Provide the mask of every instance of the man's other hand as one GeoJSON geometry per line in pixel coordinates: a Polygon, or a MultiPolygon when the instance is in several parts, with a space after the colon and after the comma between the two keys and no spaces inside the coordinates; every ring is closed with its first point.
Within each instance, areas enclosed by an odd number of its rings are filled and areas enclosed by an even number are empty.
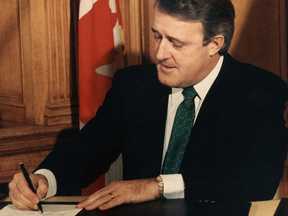
{"type": "Polygon", "coordinates": [[[113,182],[106,187],[99,190],[77,205],[77,208],[85,208],[86,210],[90,210],[98,208],[101,210],[106,210],[122,204],[134,203],[138,203],[156,199],[159,198],[159,194],[158,185],[156,178],[151,178],[149,179],[133,180],[127,181],[123,181],[113,182]]]}
{"type": "Polygon", "coordinates": [[[30,177],[37,194],[34,194],[30,188],[29,187],[22,173],[18,173],[14,175],[13,179],[9,184],[9,195],[12,201],[12,202],[18,209],[23,210],[38,210],[38,208],[37,203],[47,194],[48,188],[48,182],[46,178],[42,175],[40,174],[30,174],[30,177]]]}

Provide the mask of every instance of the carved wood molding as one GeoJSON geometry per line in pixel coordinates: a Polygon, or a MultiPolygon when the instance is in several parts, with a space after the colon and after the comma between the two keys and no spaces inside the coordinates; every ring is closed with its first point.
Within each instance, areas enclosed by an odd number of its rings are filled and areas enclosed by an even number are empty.
{"type": "Polygon", "coordinates": [[[46,112],[44,113],[45,121],[45,125],[51,125],[72,124],[77,124],[79,121],[79,109],[78,100],[71,101],[70,99],[61,99],[59,100],[55,100],[54,99],[53,104],[48,103],[46,107],[46,112]]]}
{"type": "Polygon", "coordinates": [[[1,159],[0,170],[0,183],[9,182],[12,178],[15,173],[19,172],[19,163],[23,161],[31,173],[38,165],[53,149],[59,145],[63,145],[68,143],[73,140],[75,136],[79,130],[78,125],[70,126],[26,126],[3,128],[0,131],[0,155],[1,159]]]}
{"type": "Polygon", "coordinates": [[[16,119],[17,121],[14,122],[26,123],[26,118],[25,107],[14,106],[2,104],[0,104],[0,111],[1,109],[0,115],[0,119],[6,121],[12,121],[16,119]]]}
{"type": "MultiPolygon", "coordinates": [[[[0,61],[6,63],[1,67],[0,88],[0,119],[10,121],[21,122],[36,125],[43,125],[46,121],[45,117],[48,111],[55,111],[48,107],[55,102],[59,105],[59,100],[63,100],[63,116],[67,115],[67,101],[71,101],[75,104],[77,100],[76,59],[76,40],[77,34],[76,21],[75,17],[78,13],[78,1],[66,0],[15,0],[11,1],[1,1],[0,6],[8,9],[0,16],[7,28],[1,30],[0,42],[6,52],[0,56],[0,61]],[[20,117],[12,114],[18,112],[21,107],[23,111],[20,117]],[[11,110],[7,110],[10,106],[11,110]]],[[[57,115],[61,115],[60,108],[57,109],[57,115]]]]}
{"type": "Polygon", "coordinates": [[[54,147],[56,143],[59,143],[59,141],[65,141],[65,143],[72,140],[70,136],[68,141],[67,139],[66,141],[67,135],[75,134],[79,130],[77,125],[71,126],[60,125],[56,126],[31,126],[27,125],[25,126],[13,127],[1,129],[0,136],[0,156],[4,156],[26,152],[33,152],[37,151],[50,149],[54,147]]]}
{"type": "Polygon", "coordinates": [[[48,46],[47,45],[48,55],[48,68],[49,92],[48,101],[44,115],[46,125],[71,124],[73,116],[76,115],[77,119],[78,107],[76,72],[75,34],[77,34],[75,27],[75,15],[74,10],[79,8],[78,7],[74,8],[75,4],[70,5],[70,1],[48,0],[45,1],[46,11],[46,15],[48,46]]]}
{"type": "Polygon", "coordinates": [[[127,0],[119,0],[123,25],[123,27],[125,43],[124,55],[126,60],[126,65],[129,66],[127,65],[141,64],[142,62],[142,32],[141,25],[142,27],[141,16],[141,5],[141,0],[125,1],[127,0]]]}
{"type": "Polygon", "coordinates": [[[22,65],[21,40],[20,42],[21,29],[19,23],[19,1],[14,0],[13,4],[9,1],[0,1],[0,7],[4,9],[1,13],[0,18],[0,23],[1,27],[0,34],[0,50],[1,48],[0,62],[1,65],[0,70],[0,119],[10,121],[14,120],[18,112],[20,121],[25,121],[25,114],[22,116],[24,109],[23,82],[22,65]]]}
{"type": "Polygon", "coordinates": [[[21,34],[21,46],[23,58],[22,68],[23,74],[23,87],[26,116],[27,122],[33,124],[43,124],[43,113],[45,110],[45,104],[47,100],[47,91],[48,87],[47,78],[47,61],[46,40],[45,17],[45,6],[43,1],[31,0],[21,0],[19,3],[20,22],[21,34]]]}

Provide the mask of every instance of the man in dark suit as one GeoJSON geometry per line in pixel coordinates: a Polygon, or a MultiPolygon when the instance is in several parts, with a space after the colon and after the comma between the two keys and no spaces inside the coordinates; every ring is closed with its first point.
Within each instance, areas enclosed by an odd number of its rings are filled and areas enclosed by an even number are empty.
{"type": "Polygon", "coordinates": [[[125,203],[136,203],[161,198],[184,198],[193,201],[215,202],[264,200],[273,198],[282,175],[287,149],[287,131],[283,117],[288,93],[287,85],[274,74],[248,64],[243,64],[235,60],[227,53],[234,30],[234,9],[230,0],[158,0],[155,6],[152,30],[155,38],[156,65],[130,67],[120,70],[115,74],[112,87],[107,94],[104,102],[93,119],[83,128],[74,142],[69,145],[69,149],[63,148],[57,149],[50,154],[31,176],[37,190],[37,196],[30,191],[21,174],[16,174],[9,185],[12,202],[20,209],[37,209],[36,203],[48,192],[48,196],[55,194],[61,195],[74,194],[79,188],[87,186],[108,170],[111,164],[122,152],[124,181],[115,182],[96,192],[78,205],[79,208],[94,209],[107,209],[125,203]],[[178,111],[187,101],[188,90],[193,90],[193,98],[188,102],[193,105],[190,123],[186,127],[187,117],[179,125],[178,111]],[[187,143],[181,143],[179,151],[171,150],[178,133],[183,133],[180,138],[187,136],[186,130],[191,123],[194,127],[188,131],[187,143]]]}

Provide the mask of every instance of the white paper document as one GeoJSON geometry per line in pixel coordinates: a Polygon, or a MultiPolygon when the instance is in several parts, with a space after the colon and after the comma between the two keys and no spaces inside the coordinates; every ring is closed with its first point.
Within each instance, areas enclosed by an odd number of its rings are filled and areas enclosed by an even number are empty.
{"type": "Polygon", "coordinates": [[[37,211],[22,211],[17,209],[14,205],[10,204],[9,204],[0,211],[0,216],[38,216],[44,215],[47,216],[74,216],[81,211],[81,209],[77,209],[76,206],[77,205],[62,205],[46,204],[42,204],[43,212],[43,214],[37,211]]]}

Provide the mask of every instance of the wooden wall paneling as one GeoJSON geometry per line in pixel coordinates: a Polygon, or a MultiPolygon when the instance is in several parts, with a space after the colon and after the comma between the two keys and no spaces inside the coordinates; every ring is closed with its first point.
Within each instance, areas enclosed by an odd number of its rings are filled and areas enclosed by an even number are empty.
{"type": "Polygon", "coordinates": [[[120,5],[123,24],[123,28],[125,40],[125,45],[124,54],[126,66],[137,64],[149,64],[155,62],[154,53],[154,44],[153,35],[151,31],[153,14],[153,10],[155,2],[155,0],[139,0],[131,1],[119,0],[120,5]]]}
{"type": "Polygon", "coordinates": [[[52,147],[51,149],[43,151],[30,152],[29,154],[23,153],[21,153],[13,155],[1,155],[0,174],[1,172],[0,179],[0,184],[2,183],[6,183],[10,182],[13,178],[14,174],[21,172],[19,165],[20,162],[23,162],[27,168],[28,172],[33,172],[34,170],[42,161],[51,151],[52,147]]]}
{"type": "Polygon", "coordinates": [[[8,28],[1,28],[0,47],[8,51],[0,55],[1,71],[0,82],[0,120],[12,121],[16,120],[22,124],[0,121],[0,156],[1,160],[0,169],[0,183],[9,182],[14,174],[19,171],[19,162],[23,161],[31,172],[39,164],[52,149],[60,145],[68,144],[79,130],[78,124],[72,125],[71,115],[78,112],[76,73],[76,45],[77,21],[78,1],[68,0],[1,0],[0,7],[6,8],[0,15],[0,24],[8,28]],[[44,126],[45,123],[53,126],[44,126]],[[29,125],[21,123],[29,123],[29,125]]]}
{"type": "Polygon", "coordinates": [[[22,51],[23,55],[23,78],[25,98],[26,117],[28,123],[40,125],[44,122],[43,114],[46,106],[48,86],[47,80],[48,76],[47,71],[46,32],[45,25],[45,8],[44,1],[30,0],[19,0],[20,10],[21,41],[23,45],[22,51]]]}
{"type": "Polygon", "coordinates": [[[75,37],[72,35],[76,34],[74,27],[74,22],[79,20],[75,20],[74,8],[75,4],[69,1],[49,0],[45,0],[46,11],[46,15],[48,46],[47,45],[48,55],[49,95],[45,115],[45,124],[47,125],[70,124],[77,121],[78,123],[78,100],[77,95],[76,72],[75,37]]]}
{"type": "Polygon", "coordinates": [[[142,12],[141,14],[142,7],[141,0],[125,1],[127,0],[120,0],[119,2],[120,6],[122,19],[125,45],[124,46],[124,52],[125,64],[126,66],[138,64],[142,64],[142,26],[141,28],[142,20],[142,12]]]}
{"type": "Polygon", "coordinates": [[[142,46],[143,64],[148,64],[155,63],[154,41],[154,36],[151,30],[151,29],[153,22],[153,14],[155,2],[155,0],[142,0],[142,46]]]}
{"type": "Polygon", "coordinates": [[[21,122],[25,122],[25,108],[24,103],[23,84],[22,77],[23,79],[22,68],[21,37],[20,25],[19,20],[19,4],[18,0],[5,0],[0,2],[0,8],[3,8],[0,15],[0,23],[1,27],[0,32],[0,48],[1,52],[0,57],[0,120],[12,121],[21,122]]]}
{"type": "Polygon", "coordinates": [[[79,130],[77,125],[74,126],[60,125],[58,126],[33,126],[6,128],[1,128],[0,139],[0,156],[1,160],[0,167],[0,183],[10,182],[12,178],[15,173],[20,172],[19,163],[22,162],[28,167],[28,171],[32,172],[53,149],[59,146],[67,144],[72,141],[79,130]]]}
{"type": "MultiPolygon", "coordinates": [[[[0,121],[8,121],[22,123],[26,123],[26,114],[24,105],[20,105],[9,102],[10,103],[2,102],[0,104],[0,121]]],[[[12,98],[7,98],[10,99],[12,98]]]]}
{"type": "MultiPolygon", "coordinates": [[[[280,36],[280,58],[281,66],[280,75],[284,81],[288,82],[288,78],[287,71],[288,67],[287,66],[287,60],[288,62],[287,54],[288,50],[287,49],[287,29],[288,25],[287,20],[287,0],[285,1],[279,1],[279,10],[280,14],[279,18],[280,22],[279,24],[280,36]]],[[[279,198],[281,198],[288,197],[288,157],[287,157],[285,162],[283,175],[280,183],[279,190],[279,198]]],[[[288,102],[286,102],[286,113],[285,111],[284,117],[286,120],[286,127],[288,127],[288,102]]]]}
{"type": "Polygon", "coordinates": [[[49,125],[66,124],[70,124],[76,121],[78,112],[77,82],[76,73],[76,33],[75,22],[77,22],[75,10],[78,10],[78,4],[71,0],[62,1],[58,0],[47,0],[43,1],[35,0],[18,0],[8,1],[0,1],[1,7],[10,9],[1,14],[3,25],[8,27],[2,29],[0,38],[1,46],[5,52],[0,57],[1,64],[0,91],[0,119],[2,120],[19,122],[40,125],[45,124],[49,125]]]}
{"type": "Polygon", "coordinates": [[[235,32],[229,52],[237,59],[243,62],[247,62],[270,71],[280,76],[280,45],[279,38],[280,40],[279,29],[279,0],[264,0],[260,1],[254,0],[232,0],[236,11],[235,28],[235,32]]]}

